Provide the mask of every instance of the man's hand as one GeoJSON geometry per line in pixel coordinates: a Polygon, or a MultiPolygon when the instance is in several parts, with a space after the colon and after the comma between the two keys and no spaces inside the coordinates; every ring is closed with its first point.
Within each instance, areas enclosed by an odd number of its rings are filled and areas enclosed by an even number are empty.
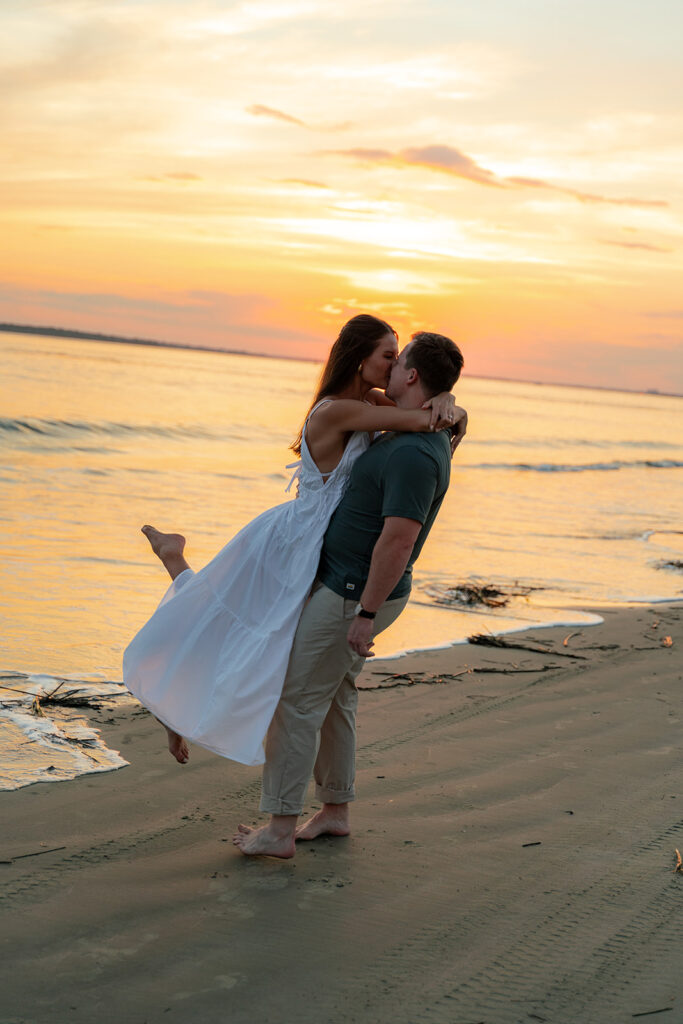
{"type": "Polygon", "coordinates": [[[372,639],[374,626],[374,620],[363,617],[356,616],[352,622],[347,637],[348,642],[353,651],[363,657],[371,657],[375,655],[370,649],[375,645],[372,639]]]}

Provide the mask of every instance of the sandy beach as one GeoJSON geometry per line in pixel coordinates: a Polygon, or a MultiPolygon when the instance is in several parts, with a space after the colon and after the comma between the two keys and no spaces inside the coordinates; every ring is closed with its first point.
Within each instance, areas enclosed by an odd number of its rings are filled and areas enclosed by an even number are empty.
{"type": "Polygon", "coordinates": [[[229,842],[236,823],[258,821],[259,773],[193,748],[189,765],[180,768],[166,752],[160,726],[142,709],[90,714],[107,742],[131,763],[119,771],[3,793],[3,952],[2,1024],[145,1022],[349,1024],[355,1022],[618,1024],[633,1020],[683,1021],[680,926],[683,874],[674,872],[675,848],[683,848],[679,736],[683,605],[599,610],[605,624],[591,628],[534,630],[504,637],[515,648],[466,645],[366,665],[361,681],[357,798],[352,810],[353,836],[299,844],[294,861],[246,860],[229,842]]]}

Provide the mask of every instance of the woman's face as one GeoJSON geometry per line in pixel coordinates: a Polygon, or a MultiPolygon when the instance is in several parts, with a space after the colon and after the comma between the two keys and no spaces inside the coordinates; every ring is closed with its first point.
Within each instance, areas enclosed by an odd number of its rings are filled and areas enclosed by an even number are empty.
{"type": "Polygon", "coordinates": [[[398,345],[396,337],[392,333],[388,333],[379,340],[372,354],[363,361],[362,367],[362,378],[364,382],[374,387],[384,390],[388,383],[392,368],[397,359],[398,353],[398,345]]]}

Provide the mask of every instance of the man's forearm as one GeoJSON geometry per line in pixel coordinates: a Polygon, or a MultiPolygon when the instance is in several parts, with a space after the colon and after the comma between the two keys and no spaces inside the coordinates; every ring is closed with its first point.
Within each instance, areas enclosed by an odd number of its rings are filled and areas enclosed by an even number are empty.
{"type": "Polygon", "coordinates": [[[389,596],[401,578],[405,570],[413,548],[413,543],[380,535],[374,547],[368,577],[360,599],[361,604],[369,611],[376,612],[389,596]]]}

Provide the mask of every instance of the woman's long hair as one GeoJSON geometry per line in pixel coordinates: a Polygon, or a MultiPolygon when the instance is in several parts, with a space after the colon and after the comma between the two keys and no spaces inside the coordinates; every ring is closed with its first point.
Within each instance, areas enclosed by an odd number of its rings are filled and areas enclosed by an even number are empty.
{"type": "Polygon", "coordinates": [[[398,337],[395,330],[386,322],[369,314],[360,314],[349,320],[342,328],[331,350],[327,361],[322,371],[317,390],[303,423],[295,440],[290,447],[296,454],[300,456],[304,425],[311,410],[323,397],[341,392],[351,384],[362,361],[372,354],[381,338],[389,334],[398,337]]]}

